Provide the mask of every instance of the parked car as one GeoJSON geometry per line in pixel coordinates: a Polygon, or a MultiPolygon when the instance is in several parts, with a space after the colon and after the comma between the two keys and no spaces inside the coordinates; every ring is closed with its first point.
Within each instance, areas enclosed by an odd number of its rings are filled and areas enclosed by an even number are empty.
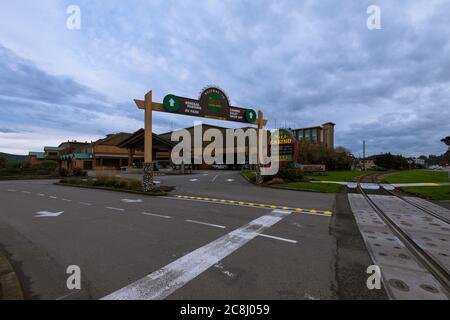
{"type": "Polygon", "coordinates": [[[218,170],[223,170],[227,169],[227,165],[223,164],[216,164],[212,165],[212,168],[218,170]]]}

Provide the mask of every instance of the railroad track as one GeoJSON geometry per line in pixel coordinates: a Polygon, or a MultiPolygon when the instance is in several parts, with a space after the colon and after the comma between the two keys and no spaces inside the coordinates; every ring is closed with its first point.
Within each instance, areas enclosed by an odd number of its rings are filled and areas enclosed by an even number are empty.
{"type": "MultiPolygon", "coordinates": [[[[361,187],[361,183],[379,183],[378,178],[379,174],[362,176],[357,182],[357,193],[361,194],[366,200],[378,215],[405,246],[416,258],[419,263],[434,276],[434,277],[442,286],[446,291],[447,296],[450,298],[450,277],[448,264],[444,263],[445,260],[440,259],[436,255],[431,253],[429,249],[420,244],[420,243],[411,231],[405,230],[405,227],[394,218],[395,215],[386,213],[383,209],[383,204],[374,200],[376,196],[373,198],[361,187]]],[[[397,194],[392,191],[381,188],[375,192],[378,195],[387,195],[395,197],[420,210],[420,212],[424,212],[434,218],[438,219],[446,224],[448,230],[449,219],[429,209],[412,202],[397,194]]]]}
{"type": "MultiPolygon", "coordinates": [[[[413,202],[401,195],[391,190],[388,190],[382,187],[379,187],[381,191],[388,195],[394,196],[399,198],[411,205],[448,224],[450,224],[450,219],[430,209],[413,202]]],[[[377,174],[366,175],[361,177],[358,181],[358,183],[362,183],[364,181],[371,182],[369,183],[380,184],[379,177],[385,175],[384,173],[375,173],[377,174]]]]}

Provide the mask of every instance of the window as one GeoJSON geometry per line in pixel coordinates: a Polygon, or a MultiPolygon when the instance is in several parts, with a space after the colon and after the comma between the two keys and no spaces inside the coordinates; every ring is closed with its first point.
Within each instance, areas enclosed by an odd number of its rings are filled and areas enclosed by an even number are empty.
{"type": "Polygon", "coordinates": [[[304,130],[304,139],[306,140],[310,140],[310,130],[304,130]]]}
{"type": "Polygon", "coordinates": [[[298,139],[299,141],[303,140],[304,136],[303,135],[303,130],[299,130],[301,131],[298,131],[298,139]]]}
{"type": "Polygon", "coordinates": [[[316,129],[312,129],[311,132],[311,138],[312,142],[317,143],[317,127],[316,129]]]}

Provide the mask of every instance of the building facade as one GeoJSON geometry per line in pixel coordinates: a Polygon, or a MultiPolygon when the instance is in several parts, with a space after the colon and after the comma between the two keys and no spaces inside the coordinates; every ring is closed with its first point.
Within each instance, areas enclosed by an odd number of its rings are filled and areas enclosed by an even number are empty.
{"type": "Polygon", "coordinates": [[[335,124],[331,122],[327,122],[321,126],[293,129],[295,137],[299,142],[306,141],[314,143],[322,144],[328,148],[334,149],[334,136],[335,124]]]}

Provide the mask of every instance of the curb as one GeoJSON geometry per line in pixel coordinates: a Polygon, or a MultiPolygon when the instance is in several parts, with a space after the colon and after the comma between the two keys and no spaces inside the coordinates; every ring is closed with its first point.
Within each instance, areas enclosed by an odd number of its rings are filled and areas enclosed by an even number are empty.
{"type": "MultiPolygon", "coordinates": [[[[278,187],[275,185],[259,185],[252,181],[248,178],[241,174],[239,175],[245,180],[251,184],[258,187],[275,189],[280,190],[285,190],[299,192],[304,192],[321,193],[325,193],[327,192],[322,192],[317,190],[303,189],[301,190],[293,188],[288,188],[278,187]]],[[[327,193],[329,194],[337,194],[341,192],[336,192],[338,193],[327,193]]],[[[342,187],[341,190],[342,192],[342,187]]]]}
{"type": "Polygon", "coordinates": [[[54,185],[70,187],[82,188],[89,189],[93,189],[109,191],[122,192],[127,193],[144,195],[151,196],[166,196],[169,194],[168,192],[150,193],[143,192],[130,190],[111,188],[105,187],[91,186],[72,184],[62,183],[56,182],[58,183],[54,183],[54,185]]]}
{"type": "Polygon", "coordinates": [[[0,300],[24,300],[23,291],[17,276],[11,265],[5,256],[0,253],[0,300]]]}

